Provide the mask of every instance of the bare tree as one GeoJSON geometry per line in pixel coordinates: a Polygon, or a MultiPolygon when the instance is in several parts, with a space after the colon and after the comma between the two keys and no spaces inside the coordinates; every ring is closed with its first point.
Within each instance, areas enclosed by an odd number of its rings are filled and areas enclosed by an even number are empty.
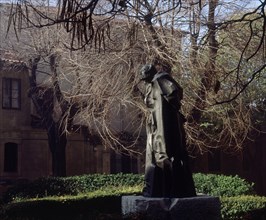
{"type": "MultiPolygon", "coordinates": [[[[137,97],[135,89],[138,82],[137,73],[140,64],[158,59],[168,63],[173,68],[173,75],[180,83],[184,87],[185,95],[183,110],[188,119],[187,131],[189,144],[193,150],[203,152],[207,147],[226,146],[225,149],[240,149],[252,126],[250,119],[251,112],[243,98],[248,86],[252,84],[261,74],[265,67],[265,61],[256,62],[256,66],[251,64],[262,54],[265,41],[265,3],[261,2],[249,9],[249,1],[245,2],[241,1],[203,0],[198,1],[190,0],[168,1],[81,1],[64,0],[59,3],[58,7],[39,7],[29,2],[24,1],[11,9],[10,23],[15,23],[15,30],[21,30],[27,26],[42,27],[61,25],[70,33],[70,38],[59,48],[71,48],[72,52],[64,52],[63,63],[71,64],[63,67],[69,71],[59,71],[74,83],[72,92],[67,94],[68,98],[79,102],[83,113],[78,116],[83,121],[89,121],[106,142],[114,140],[108,144],[113,147],[115,143],[120,143],[115,135],[116,129],[112,128],[113,120],[109,118],[116,111],[114,106],[131,107],[145,113],[137,97]],[[243,46],[233,47],[237,42],[233,40],[239,34],[233,28],[240,30],[244,25],[246,32],[242,38],[243,46]],[[31,19],[33,14],[39,18],[38,23],[31,19]],[[249,70],[248,78],[245,72],[247,65],[249,70]],[[86,49],[86,53],[80,50],[72,51],[81,48],[86,49]],[[28,22],[22,23],[23,17],[28,22]],[[228,41],[231,36],[232,40],[228,41]]],[[[137,110],[135,116],[140,115],[137,110]]],[[[135,121],[140,120],[137,116],[135,121]]]]}
{"type": "Polygon", "coordinates": [[[187,128],[189,139],[189,145],[197,151],[204,151],[208,147],[222,146],[226,150],[237,150],[243,148],[243,142],[247,139],[249,130],[253,128],[250,118],[251,112],[246,102],[243,101],[243,96],[237,97],[246,90],[247,86],[261,74],[266,66],[264,61],[257,62],[257,67],[254,66],[249,69],[251,72],[247,78],[243,70],[245,66],[249,65],[257,59],[263,49],[262,44],[264,38],[264,4],[259,4],[256,9],[248,10],[248,4],[242,1],[236,2],[214,1],[178,1],[166,3],[159,1],[147,1],[134,5],[129,5],[135,13],[129,13],[129,16],[137,18],[146,30],[145,34],[147,41],[146,47],[148,48],[150,57],[158,58],[171,65],[176,72],[173,73],[185,88],[186,95],[184,108],[189,122],[187,128]],[[224,51],[220,48],[228,48],[224,45],[223,36],[223,32],[228,32],[235,26],[245,26],[248,34],[244,35],[245,40],[248,36],[248,40],[243,41],[243,47],[238,52],[238,61],[228,69],[223,66],[226,57],[222,57],[224,51]],[[172,39],[178,39],[177,34],[187,40],[182,44],[172,39]],[[233,84],[226,79],[232,80],[233,76],[235,79],[233,84]],[[233,14],[242,15],[236,18],[233,14]],[[228,108],[231,113],[226,114],[228,108]],[[254,51],[247,55],[250,50],[254,51]]]}
{"type": "Polygon", "coordinates": [[[76,105],[67,101],[62,93],[58,80],[58,76],[56,66],[56,55],[52,54],[49,58],[51,70],[52,80],[52,85],[49,87],[40,87],[36,82],[38,64],[40,60],[39,56],[30,60],[29,68],[31,73],[30,78],[30,89],[29,93],[42,124],[43,124],[46,129],[48,138],[48,143],[52,156],[52,172],[54,176],[66,176],[66,151],[67,139],[66,126],[69,130],[69,127],[73,126],[73,119],[79,110],[76,105]],[[67,121],[65,119],[67,113],[67,121]]]}

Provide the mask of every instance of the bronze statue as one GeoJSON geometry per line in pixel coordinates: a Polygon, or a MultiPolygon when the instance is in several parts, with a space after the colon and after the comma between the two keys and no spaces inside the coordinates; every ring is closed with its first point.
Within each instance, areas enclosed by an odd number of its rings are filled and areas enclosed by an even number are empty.
{"type": "Polygon", "coordinates": [[[189,197],[196,196],[194,184],[188,163],[188,155],[186,149],[186,143],[184,127],[185,118],[180,112],[181,102],[180,102],[183,96],[183,90],[179,84],[165,71],[170,70],[167,66],[160,64],[155,65],[147,64],[140,70],[141,80],[145,81],[146,87],[145,97],[144,101],[150,113],[147,122],[146,129],[147,133],[146,160],[145,173],[145,186],[143,190],[143,195],[147,197],[189,197]]]}

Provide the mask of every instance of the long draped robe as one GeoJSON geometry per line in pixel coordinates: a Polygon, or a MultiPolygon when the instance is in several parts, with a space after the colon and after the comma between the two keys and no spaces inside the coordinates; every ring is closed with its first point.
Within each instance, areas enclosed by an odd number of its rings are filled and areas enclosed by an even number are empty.
{"type": "Polygon", "coordinates": [[[196,195],[193,179],[188,164],[188,158],[186,149],[184,125],[185,119],[183,115],[179,112],[181,106],[180,102],[183,96],[183,90],[175,80],[168,74],[163,72],[164,73],[157,73],[151,82],[146,84],[146,92],[144,101],[150,113],[148,118],[146,127],[147,133],[146,159],[145,176],[145,186],[143,190],[143,195],[149,197],[187,197],[196,195]]]}

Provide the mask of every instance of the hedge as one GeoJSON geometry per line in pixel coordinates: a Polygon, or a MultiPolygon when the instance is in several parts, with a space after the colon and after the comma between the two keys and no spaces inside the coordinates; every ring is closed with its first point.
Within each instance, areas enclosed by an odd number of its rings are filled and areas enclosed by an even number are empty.
{"type": "MultiPolygon", "coordinates": [[[[99,196],[89,197],[84,196],[79,198],[75,197],[66,199],[62,197],[54,198],[32,199],[21,202],[11,203],[5,206],[5,213],[1,216],[5,216],[5,220],[24,219],[45,220],[60,219],[64,220],[87,219],[118,219],[122,218],[121,213],[121,193],[106,195],[99,193],[99,196]]],[[[221,197],[221,214],[223,220],[264,220],[266,217],[266,197],[252,196],[238,196],[234,197],[221,197]]],[[[133,216],[132,219],[136,219],[133,216]]],[[[140,217],[136,218],[140,220],[140,217]]]]}
{"type": "MultiPolygon", "coordinates": [[[[99,219],[118,219],[120,210],[117,206],[123,194],[140,194],[144,184],[144,176],[139,174],[123,174],[109,174],[108,175],[96,174],[68,177],[52,177],[40,178],[27,184],[19,184],[9,189],[3,198],[6,204],[2,206],[4,211],[3,216],[7,219],[16,219],[16,216],[25,216],[25,220],[30,215],[34,220],[46,216],[44,219],[52,219],[51,212],[53,209],[55,219],[59,219],[58,213],[63,213],[67,216],[63,220],[70,218],[75,219],[93,219],[89,216],[99,217],[99,219]],[[107,207],[104,207],[108,204],[114,205],[113,209],[115,212],[109,213],[107,207]],[[98,216],[111,214],[111,216],[102,218],[98,216]]],[[[254,193],[252,184],[237,176],[230,176],[198,173],[193,175],[194,180],[197,193],[201,193],[221,197],[221,212],[223,219],[228,220],[249,219],[256,220],[265,219],[265,205],[266,197],[261,197],[253,195],[254,193]]]]}
{"type": "MultiPolygon", "coordinates": [[[[4,196],[4,201],[8,202],[18,198],[33,198],[38,197],[40,198],[49,196],[72,195],[77,195],[80,193],[85,193],[112,186],[116,187],[117,186],[121,187],[126,186],[139,186],[141,189],[144,185],[144,176],[140,174],[124,174],[120,173],[118,174],[95,174],[67,177],[50,177],[40,178],[29,183],[19,184],[9,189],[4,196]]],[[[197,193],[201,193],[214,196],[227,196],[250,195],[254,194],[253,184],[248,182],[237,176],[232,176],[198,173],[193,175],[195,186],[197,193]]]]}
{"type": "Polygon", "coordinates": [[[225,220],[233,220],[246,219],[261,220],[265,220],[266,218],[266,197],[254,196],[236,196],[232,197],[222,197],[220,198],[221,202],[221,210],[222,218],[225,220]]]}
{"type": "Polygon", "coordinates": [[[255,194],[253,187],[255,185],[252,183],[250,183],[236,175],[234,176],[219,175],[213,174],[204,174],[198,173],[193,175],[195,186],[197,192],[214,196],[230,196],[247,195],[251,195],[255,194]]]}
{"type": "Polygon", "coordinates": [[[33,198],[37,197],[40,198],[50,196],[75,195],[77,195],[80,193],[86,193],[101,189],[108,187],[113,187],[120,186],[118,187],[129,186],[138,186],[143,187],[143,175],[135,174],[124,174],[121,173],[117,174],[96,174],[86,175],[67,177],[43,177],[29,183],[15,185],[7,191],[3,197],[4,202],[9,202],[15,199],[22,198],[33,198]]]}

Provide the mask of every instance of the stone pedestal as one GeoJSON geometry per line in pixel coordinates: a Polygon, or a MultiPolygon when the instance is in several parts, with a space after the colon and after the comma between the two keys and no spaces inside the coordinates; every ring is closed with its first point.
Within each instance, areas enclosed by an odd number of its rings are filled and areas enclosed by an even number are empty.
{"type": "Polygon", "coordinates": [[[124,217],[133,216],[140,216],[139,220],[140,219],[147,219],[156,220],[154,219],[163,220],[221,220],[220,207],[220,201],[218,197],[214,197],[210,196],[201,195],[196,197],[182,198],[151,198],[140,196],[122,196],[122,213],[124,217]]]}

